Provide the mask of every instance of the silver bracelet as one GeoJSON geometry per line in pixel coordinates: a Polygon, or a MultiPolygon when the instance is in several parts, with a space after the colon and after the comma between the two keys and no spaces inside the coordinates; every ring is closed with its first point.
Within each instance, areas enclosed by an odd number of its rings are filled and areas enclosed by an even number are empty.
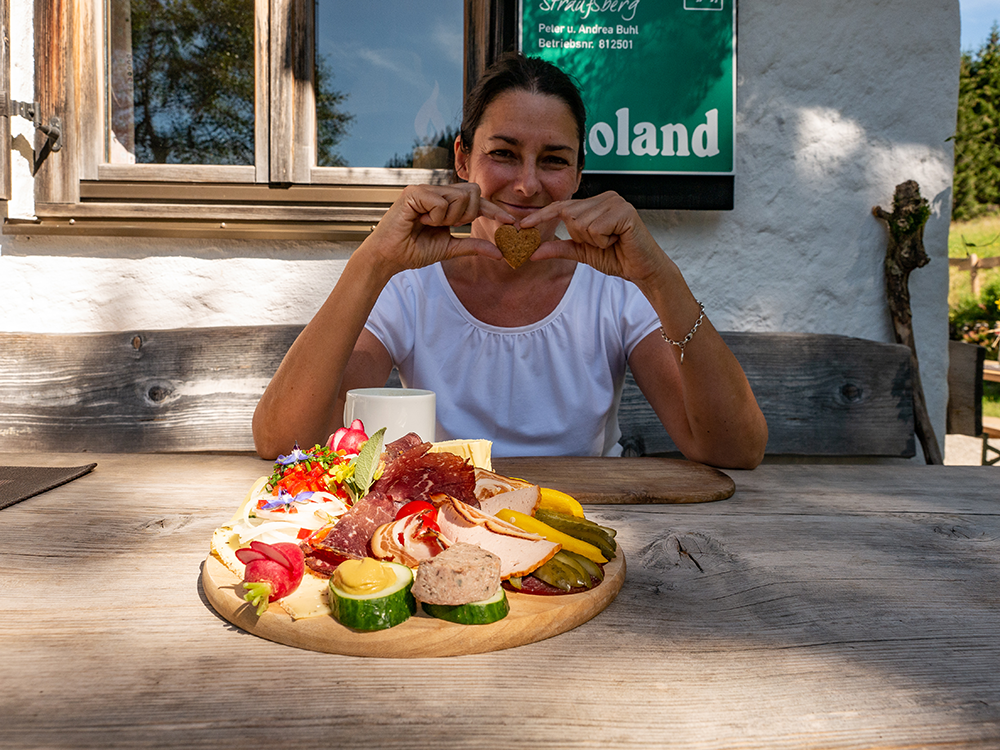
{"type": "Polygon", "coordinates": [[[704,305],[700,301],[698,302],[700,313],[698,318],[691,329],[681,341],[676,341],[668,337],[661,325],[660,332],[662,337],[665,342],[680,349],[680,364],[683,364],[685,347],[690,341],[704,320],[704,305]]]}

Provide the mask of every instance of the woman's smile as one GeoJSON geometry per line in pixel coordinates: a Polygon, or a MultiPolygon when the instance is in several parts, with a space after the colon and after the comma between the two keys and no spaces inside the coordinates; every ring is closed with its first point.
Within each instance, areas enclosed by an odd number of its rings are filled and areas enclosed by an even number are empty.
{"type": "MultiPolygon", "coordinates": [[[[518,220],[553,202],[570,199],[578,188],[581,174],[578,164],[577,146],[579,139],[576,122],[568,106],[558,98],[515,89],[497,97],[488,107],[474,135],[472,148],[468,154],[456,149],[456,171],[461,178],[479,185],[483,197],[503,208],[518,220]]],[[[498,223],[481,218],[473,225],[483,238],[492,238],[498,223]]],[[[557,221],[548,226],[540,227],[544,239],[553,237],[557,221]]]]}

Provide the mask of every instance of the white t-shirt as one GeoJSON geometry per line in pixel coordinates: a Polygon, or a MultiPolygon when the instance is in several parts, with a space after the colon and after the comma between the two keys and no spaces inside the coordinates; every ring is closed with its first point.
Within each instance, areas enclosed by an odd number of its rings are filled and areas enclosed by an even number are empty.
{"type": "Polygon", "coordinates": [[[655,311],[635,285],[619,278],[607,276],[580,262],[562,300],[551,314],[535,324],[510,328],[488,325],[471,316],[455,295],[440,264],[396,274],[381,294],[365,326],[386,346],[405,387],[429,389],[437,394],[437,440],[486,438],[493,442],[493,456],[567,455],[620,455],[618,412],[628,355],[639,341],[660,325],[655,311]]]}

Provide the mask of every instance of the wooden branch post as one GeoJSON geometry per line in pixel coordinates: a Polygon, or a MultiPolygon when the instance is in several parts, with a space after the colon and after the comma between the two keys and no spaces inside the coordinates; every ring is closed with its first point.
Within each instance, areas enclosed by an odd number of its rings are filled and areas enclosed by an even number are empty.
{"type": "Polygon", "coordinates": [[[872,208],[873,215],[886,222],[889,232],[888,244],[884,263],[887,295],[896,341],[909,347],[911,352],[915,429],[927,464],[943,464],[943,457],[929,417],[920,377],[918,359],[913,331],[908,281],[911,271],[930,263],[923,244],[923,231],[930,214],[928,202],[921,197],[918,182],[910,180],[896,186],[891,214],[878,206],[872,208]]]}

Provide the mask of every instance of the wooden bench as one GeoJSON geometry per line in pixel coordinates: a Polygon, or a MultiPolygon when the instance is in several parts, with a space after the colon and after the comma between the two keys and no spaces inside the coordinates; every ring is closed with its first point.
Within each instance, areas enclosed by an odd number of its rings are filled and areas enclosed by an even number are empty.
{"type": "Polygon", "coordinates": [[[994,465],[1000,462],[1000,451],[989,444],[989,440],[1000,438],[1000,418],[984,416],[982,412],[984,381],[1000,382],[1000,366],[996,361],[985,360],[985,347],[963,342],[949,341],[949,368],[948,375],[949,397],[947,415],[947,434],[973,436],[982,440],[982,465],[994,465]]]}
{"type": "MultiPolygon", "coordinates": [[[[0,451],[121,452],[252,451],[251,416],[258,399],[301,326],[280,326],[207,328],[88,334],[0,333],[0,451]]],[[[915,455],[914,424],[909,352],[904,346],[833,335],[785,333],[723,333],[745,370],[769,424],[768,456],[907,457],[915,455]]],[[[629,375],[621,407],[622,444],[627,455],[668,454],[677,450],[629,375]]]]}

